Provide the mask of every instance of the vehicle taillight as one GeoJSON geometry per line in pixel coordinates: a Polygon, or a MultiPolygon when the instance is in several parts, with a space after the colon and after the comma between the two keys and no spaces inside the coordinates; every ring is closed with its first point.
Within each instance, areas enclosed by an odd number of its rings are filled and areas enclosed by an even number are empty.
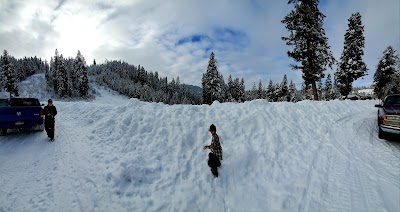
{"type": "Polygon", "coordinates": [[[387,116],[384,116],[383,120],[383,124],[387,124],[387,116]]]}
{"type": "Polygon", "coordinates": [[[43,110],[40,110],[40,117],[43,118],[43,110]]]}

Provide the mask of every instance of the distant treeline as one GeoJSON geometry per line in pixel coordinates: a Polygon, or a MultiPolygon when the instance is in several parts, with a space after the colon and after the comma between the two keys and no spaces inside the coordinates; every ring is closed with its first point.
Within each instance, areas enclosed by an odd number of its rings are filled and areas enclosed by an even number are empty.
{"type": "Polygon", "coordinates": [[[202,103],[201,95],[191,90],[186,86],[180,84],[179,76],[169,81],[167,77],[160,77],[157,71],[155,73],[146,71],[144,67],[139,65],[137,66],[131,65],[125,62],[119,61],[107,61],[103,64],[99,65],[94,64],[89,69],[90,76],[95,77],[95,81],[100,85],[106,86],[118,92],[131,98],[135,98],[149,102],[162,102],[166,104],[192,104],[194,105],[202,103]]]}
{"type": "Polygon", "coordinates": [[[8,54],[7,50],[4,50],[0,58],[0,91],[5,90],[3,91],[9,92],[11,96],[19,96],[19,90],[16,82],[24,80],[28,77],[34,74],[39,73],[43,73],[43,71],[48,69],[49,65],[46,61],[42,61],[41,58],[33,57],[28,57],[30,58],[25,57],[22,59],[17,59],[12,56],[8,54]]]}
{"type": "MultiPolygon", "coordinates": [[[[50,63],[39,58],[35,57],[16,59],[5,50],[0,58],[0,91],[5,90],[12,96],[19,96],[19,90],[16,82],[21,81],[34,74],[44,72],[48,88],[61,98],[88,98],[90,89],[89,76],[91,76],[97,84],[107,87],[131,98],[137,98],[143,101],[152,102],[162,102],[166,104],[211,104],[215,101],[224,102],[243,102],[258,99],[265,99],[271,102],[280,102],[284,101],[295,102],[310,99],[315,99],[311,84],[303,83],[301,89],[297,90],[293,82],[288,83],[287,75],[283,76],[282,82],[276,83],[270,80],[268,86],[264,86],[261,80],[248,91],[245,87],[244,79],[234,78],[230,75],[226,84],[223,76],[218,71],[214,52],[211,53],[208,67],[202,78],[202,88],[196,89],[191,86],[180,84],[179,76],[169,81],[167,77],[160,77],[158,72],[146,71],[142,65],[135,66],[122,61],[107,61],[103,64],[94,63],[89,68],[79,50],[75,58],[65,58],[55,50],[55,56],[51,58],[50,63]]],[[[400,93],[400,68],[399,57],[390,45],[383,53],[383,57],[379,61],[374,77],[373,90],[379,99],[390,93],[400,93]]],[[[323,84],[321,77],[316,83],[316,88],[318,100],[326,100],[341,99],[350,93],[341,85],[337,85],[337,81],[333,82],[329,73],[323,84]]],[[[352,88],[353,93],[360,88],[352,88]]],[[[334,76],[339,76],[337,71],[334,76]]]]}

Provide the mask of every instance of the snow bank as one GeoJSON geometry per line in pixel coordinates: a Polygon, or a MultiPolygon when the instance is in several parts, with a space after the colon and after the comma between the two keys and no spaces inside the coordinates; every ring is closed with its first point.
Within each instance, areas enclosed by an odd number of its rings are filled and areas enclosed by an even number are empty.
{"type": "Polygon", "coordinates": [[[40,100],[42,102],[47,102],[48,98],[53,98],[54,100],[55,95],[51,92],[48,90],[44,74],[35,74],[30,77],[26,80],[18,83],[19,89],[20,87],[19,93],[20,97],[25,97],[36,98],[40,100]]]}
{"type": "Polygon", "coordinates": [[[0,178],[5,180],[0,183],[0,210],[67,211],[263,211],[400,211],[400,145],[377,139],[375,100],[355,101],[350,100],[322,102],[306,101],[295,103],[270,103],[262,99],[240,104],[230,103],[194,106],[186,105],[167,105],[160,103],[148,103],[111,94],[103,90],[98,90],[99,95],[94,101],[71,102],[54,101],[59,113],[56,123],[56,143],[47,143],[45,135],[11,135],[0,139],[0,178]],[[201,148],[210,143],[211,137],[207,129],[211,123],[216,125],[223,147],[223,159],[219,177],[214,180],[207,165],[208,151],[201,148]],[[36,179],[52,178],[52,184],[31,180],[36,179]],[[11,174],[3,170],[14,170],[11,174]]]}
{"type": "MultiPolygon", "coordinates": [[[[360,113],[368,113],[370,118],[374,117],[374,101],[338,101],[322,102],[304,101],[297,103],[271,103],[261,100],[239,104],[231,103],[196,106],[180,105],[171,106],[160,103],[147,103],[131,98],[125,104],[100,106],[92,103],[78,103],[62,106],[63,113],[78,114],[77,120],[84,120],[91,132],[87,137],[100,164],[105,166],[100,172],[119,206],[124,205],[124,210],[165,210],[169,211],[182,210],[198,210],[202,211],[217,210],[249,211],[266,210],[299,210],[310,209],[314,210],[329,209],[331,204],[321,205],[325,182],[329,174],[329,155],[321,155],[335,150],[332,143],[332,129],[339,122],[360,113]],[[201,148],[210,142],[210,136],[207,130],[211,122],[217,126],[217,132],[221,138],[224,154],[219,178],[213,180],[206,163],[208,153],[201,148]],[[316,187],[312,194],[308,189],[311,183],[316,187]]],[[[395,184],[394,196],[390,197],[394,207],[389,209],[400,208],[396,202],[400,184],[395,184]]],[[[393,176],[400,177],[399,173],[391,169],[393,176]]],[[[350,136],[346,142],[358,139],[350,136]]],[[[376,210],[386,206],[377,205],[376,210]]],[[[364,208],[363,204],[355,207],[364,208]]]]}

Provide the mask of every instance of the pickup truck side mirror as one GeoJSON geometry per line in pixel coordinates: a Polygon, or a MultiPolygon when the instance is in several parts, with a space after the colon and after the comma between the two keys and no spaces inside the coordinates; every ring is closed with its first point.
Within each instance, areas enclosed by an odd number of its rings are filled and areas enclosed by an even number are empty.
{"type": "Polygon", "coordinates": [[[45,104],[41,104],[41,106],[45,106],[45,104]]]}
{"type": "Polygon", "coordinates": [[[375,107],[380,108],[382,108],[382,105],[378,104],[376,104],[375,107]]]}

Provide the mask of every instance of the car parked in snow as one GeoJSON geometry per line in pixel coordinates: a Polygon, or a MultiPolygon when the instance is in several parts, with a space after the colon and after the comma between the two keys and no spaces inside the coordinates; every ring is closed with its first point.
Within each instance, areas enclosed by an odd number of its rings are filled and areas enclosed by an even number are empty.
{"type": "Polygon", "coordinates": [[[378,116],[377,120],[378,124],[378,135],[381,139],[385,138],[387,133],[398,134],[400,134],[400,94],[394,94],[386,96],[383,100],[381,104],[374,105],[378,108],[378,116]]]}
{"type": "Polygon", "coordinates": [[[19,129],[23,128],[28,129],[34,127],[38,127],[42,131],[44,130],[43,119],[43,108],[38,99],[34,98],[12,98],[8,99],[0,99],[0,135],[5,135],[8,129],[19,129]]]}
{"type": "Polygon", "coordinates": [[[361,99],[360,96],[353,94],[351,94],[347,96],[348,97],[344,99],[355,100],[360,100],[361,99]]]}
{"type": "Polygon", "coordinates": [[[372,97],[370,96],[360,96],[360,99],[363,100],[372,100],[372,97]]]}

